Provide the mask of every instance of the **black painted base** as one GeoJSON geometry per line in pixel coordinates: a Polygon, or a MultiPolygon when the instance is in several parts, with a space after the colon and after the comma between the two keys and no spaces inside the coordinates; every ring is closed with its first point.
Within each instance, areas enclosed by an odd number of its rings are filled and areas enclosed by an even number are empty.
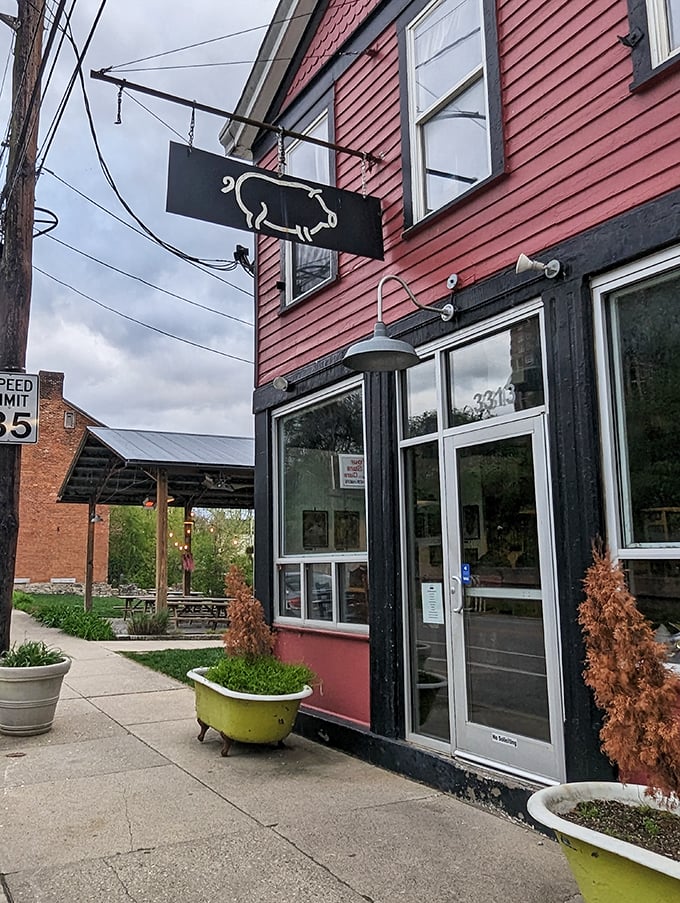
{"type": "Polygon", "coordinates": [[[505,777],[488,773],[455,760],[409,744],[404,741],[382,737],[345,722],[318,717],[301,711],[296,720],[295,733],[308,739],[342,751],[377,766],[450,794],[470,804],[490,810],[524,823],[542,833],[551,834],[527,814],[526,802],[531,793],[541,786],[509,775],[505,777]]]}

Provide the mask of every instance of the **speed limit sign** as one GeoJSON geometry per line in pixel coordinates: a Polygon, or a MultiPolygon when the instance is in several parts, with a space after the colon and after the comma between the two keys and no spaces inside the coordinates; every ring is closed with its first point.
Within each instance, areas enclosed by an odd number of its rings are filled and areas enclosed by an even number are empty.
{"type": "Polygon", "coordinates": [[[39,390],[39,376],[15,372],[0,372],[0,443],[29,444],[38,442],[39,390]]]}

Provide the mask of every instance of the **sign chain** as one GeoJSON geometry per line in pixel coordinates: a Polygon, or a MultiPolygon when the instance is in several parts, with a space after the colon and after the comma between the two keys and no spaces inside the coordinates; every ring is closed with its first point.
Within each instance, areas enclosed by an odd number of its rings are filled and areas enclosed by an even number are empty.
{"type": "Polygon", "coordinates": [[[284,138],[284,132],[283,128],[279,128],[277,141],[278,145],[278,174],[280,177],[285,174],[286,160],[284,138]]]}
{"type": "Polygon", "coordinates": [[[189,153],[193,148],[194,135],[195,125],[195,115],[196,111],[194,106],[192,112],[189,129],[188,136],[188,147],[189,153]]]}
{"type": "Polygon", "coordinates": [[[117,99],[117,116],[114,124],[118,125],[123,123],[122,122],[121,114],[122,108],[123,87],[122,84],[119,88],[117,99]]]}

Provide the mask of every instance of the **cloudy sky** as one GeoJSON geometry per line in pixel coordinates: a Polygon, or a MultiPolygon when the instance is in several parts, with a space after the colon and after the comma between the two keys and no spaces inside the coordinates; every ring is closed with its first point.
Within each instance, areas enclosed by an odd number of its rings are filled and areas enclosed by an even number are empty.
{"type": "MultiPolygon", "coordinates": [[[[58,228],[34,241],[34,275],[27,371],[50,370],[65,373],[64,396],[110,427],[252,436],[253,281],[243,270],[203,272],[143,237],[104,178],[89,129],[80,86],[76,84],[65,115],[47,152],[37,190],[36,205],[57,215],[58,228]],[[138,321],[185,340],[168,337],[132,321],[138,321]]],[[[234,108],[276,6],[276,0],[251,0],[247,3],[226,3],[221,0],[194,0],[189,4],[159,0],[109,0],[85,60],[86,88],[102,155],[120,192],[137,216],[158,236],[195,258],[231,260],[237,243],[252,249],[252,235],[165,213],[168,141],[188,140],[192,110],[140,94],[125,94],[117,126],[117,87],[89,78],[90,70],[111,67],[113,75],[226,110],[234,108]]],[[[47,150],[46,139],[76,60],[73,51],[65,42],[41,107],[41,145],[47,150]]],[[[196,113],[193,145],[213,153],[223,153],[217,137],[223,123],[220,118],[196,113]]],[[[76,0],[72,21],[76,45],[83,46],[102,0],[76,0]]],[[[0,95],[3,134],[7,126],[11,76],[11,31],[0,24],[0,68],[9,60],[0,95]]],[[[16,3],[0,0],[0,12],[16,15],[16,3]]]]}

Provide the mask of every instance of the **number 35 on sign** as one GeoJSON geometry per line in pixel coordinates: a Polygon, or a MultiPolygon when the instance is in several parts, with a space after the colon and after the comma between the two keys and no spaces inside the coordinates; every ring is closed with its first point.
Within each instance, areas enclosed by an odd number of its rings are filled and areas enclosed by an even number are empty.
{"type": "Polygon", "coordinates": [[[15,372],[0,372],[0,442],[19,444],[37,443],[38,439],[39,376],[15,372]]]}

